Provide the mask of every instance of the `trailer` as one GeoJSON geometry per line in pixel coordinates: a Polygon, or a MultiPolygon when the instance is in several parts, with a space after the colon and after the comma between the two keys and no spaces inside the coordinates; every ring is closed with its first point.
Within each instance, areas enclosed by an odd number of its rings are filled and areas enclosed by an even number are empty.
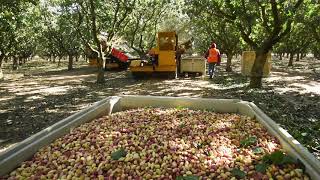
{"type": "Polygon", "coordinates": [[[268,132],[278,138],[282,146],[287,152],[289,154],[303,163],[308,174],[312,179],[316,180],[320,178],[320,162],[310,153],[296,140],[282,128],[278,125],[253,103],[234,99],[217,99],[195,98],[152,96],[112,96],[106,98],[79,112],[67,118],[62,120],[30,137],[14,146],[8,149],[4,152],[0,154],[0,177],[8,173],[9,173],[17,167],[24,161],[29,159],[42,147],[46,146],[56,139],[68,133],[74,128],[101,116],[129,109],[149,107],[163,107],[167,108],[186,107],[190,109],[201,110],[208,110],[221,113],[237,113],[254,118],[268,130],[268,132]]]}
{"type": "Polygon", "coordinates": [[[130,63],[129,58],[125,53],[115,48],[112,48],[111,53],[107,59],[106,57],[105,66],[105,70],[126,70],[129,66],[130,63]]]}
{"type": "MultiPolygon", "coordinates": [[[[129,66],[131,60],[135,60],[131,58],[131,59],[123,52],[115,48],[112,48],[110,53],[108,56],[104,56],[105,60],[104,61],[104,66],[105,70],[126,70],[129,66]]],[[[98,52],[94,49],[88,44],[85,51],[87,56],[89,60],[89,66],[94,67],[98,67],[98,52]]],[[[106,45],[104,44],[103,43],[105,41],[102,41],[102,44],[103,49],[106,49],[106,45]]]]}
{"type": "Polygon", "coordinates": [[[178,73],[183,76],[189,75],[187,76],[194,75],[205,76],[206,74],[206,60],[204,57],[190,56],[188,57],[183,57],[181,60],[180,72],[178,73]]]}

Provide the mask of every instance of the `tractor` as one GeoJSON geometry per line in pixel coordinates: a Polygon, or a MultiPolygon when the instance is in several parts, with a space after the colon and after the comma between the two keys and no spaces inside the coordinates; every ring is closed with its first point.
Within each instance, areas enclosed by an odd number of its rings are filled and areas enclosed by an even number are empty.
{"type": "Polygon", "coordinates": [[[150,59],[146,60],[132,60],[130,64],[130,70],[134,78],[138,78],[149,77],[155,75],[164,76],[168,78],[175,78],[177,69],[176,58],[176,53],[178,46],[178,35],[174,32],[158,32],[157,43],[157,47],[151,49],[149,52],[150,59]]]}

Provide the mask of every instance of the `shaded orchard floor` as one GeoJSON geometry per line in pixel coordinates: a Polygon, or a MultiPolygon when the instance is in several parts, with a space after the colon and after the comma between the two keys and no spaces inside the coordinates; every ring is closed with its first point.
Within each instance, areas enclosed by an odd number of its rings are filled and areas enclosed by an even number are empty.
{"type": "Polygon", "coordinates": [[[271,76],[264,80],[264,89],[247,89],[249,79],[240,75],[240,66],[238,60],[234,60],[234,72],[230,73],[224,72],[224,64],[218,68],[217,76],[213,80],[198,78],[183,78],[171,80],[157,79],[134,80],[128,71],[105,73],[106,82],[102,84],[95,84],[95,68],[88,67],[84,61],[75,62],[75,69],[71,71],[66,70],[67,65],[65,60],[59,68],[57,64],[41,60],[33,60],[22,66],[15,72],[11,71],[8,63],[4,65],[5,81],[0,82],[0,146],[2,150],[10,145],[18,142],[68,116],[107,96],[124,94],[133,95],[175,96],[213,98],[235,98],[254,102],[268,115],[288,131],[320,159],[320,103],[320,62],[310,58],[305,58],[299,62],[295,62],[295,66],[291,68],[286,68],[287,60],[280,61],[275,59],[271,76]]]}

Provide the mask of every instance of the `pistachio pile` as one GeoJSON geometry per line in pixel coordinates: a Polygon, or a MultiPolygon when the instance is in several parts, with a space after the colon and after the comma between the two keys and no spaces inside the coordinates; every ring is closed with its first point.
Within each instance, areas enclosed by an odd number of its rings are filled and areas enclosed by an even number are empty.
{"type": "Polygon", "coordinates": [[[181,108],[142,108],[129,110],[102,117],[73,129],[69,134],[58,139],[49,145],[41,149],[28,161],[23,162],[22,165],[5,177],[9,179],[70,179],[74,178],[81,179],[179,179],[278,179],[309,179],[302,167],[295,159],[287,155],[280,145],[276,137],[271,136],[264,127],[252,118],[236,114],[221,114],[208,111],[193,110],[181,108]]]}

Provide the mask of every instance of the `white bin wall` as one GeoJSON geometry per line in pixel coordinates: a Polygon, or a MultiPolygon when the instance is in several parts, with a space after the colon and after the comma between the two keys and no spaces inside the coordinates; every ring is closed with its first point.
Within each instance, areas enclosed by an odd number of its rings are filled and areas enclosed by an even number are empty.
{"type": "Polygon", "coordinates": [[[90,121],[101,116],[109,114],[113,112],[113,108],[119,109],[119,102],[120,97],[109,97],[105,99],[96,103],[90,107],[83,110],[67,118],[62,120],[51,126],[37,133],[0,154],[0,176],[6,174],[10,172],[21,164],[21,162],[25,161],[31,158],[40,148],[45,146],[49,144],[58,138],[70,132],[70,130],[80,125],[90,121]]]}
{"type": "Polygon", "coordinates": [[[224,113],[238,113],[252,117],[254,117],[264,126],[268,129],[270,133],[278,137],[284,149],[286,149],[289,153],[303,162],[306,167],[306,169],[313,180],[320,179],[320,162],[301,145],[267,116],[257,107],[254,104],[243,101],[231,99],[213,99],[193,98],[171,97],[138,96],[120,96],[122,97],[112,96],[96,103],[92,106],[77,113],[57,123],[34,135],[15,146],[0,154],[0,176],[9,173],[23,162],[31,157],[39,149],[44,146],[49,144],[56,139],[70,132],[71,129],[99,117],[115,112],[133,108],[144,107],[160,107],[175,108],[180,106],[192,109],[209,110],[224,113]]]}

